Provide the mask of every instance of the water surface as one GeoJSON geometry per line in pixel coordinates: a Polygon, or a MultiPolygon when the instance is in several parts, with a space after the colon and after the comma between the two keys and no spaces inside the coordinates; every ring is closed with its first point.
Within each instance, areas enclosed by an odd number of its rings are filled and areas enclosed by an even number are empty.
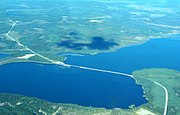
{"type": "Polygon", "coordinates": [[[3,58],[9,56],[8,54],[0,54],[0,58],[3,58]]]}
{"type": "MultiPolygon", "coordinates": [[[[53,102],[62,103],[70,103],[77,104],[85,106],[102,107],[109,108],[128,108],[128,106],[134,104],[137,106],[146,103],[146,101],[143,97],[143,91],[140,85],[135,84],[135,82],[132,78],[124,76],[107,73],[86,70],[74,68],[61,68],[55,65],[42,65],[34,63],[17,63],[13,64],[9,64],[0,66],[0,92],[5,93],[15,93],[24,95],[31,96],[43,99],[53,102]]],[[[151,40],[144,44],[123,48],[117,51],[109,53],[104,53],[92,56],[88,55],[84,56],[68,56],[66,63],[98,68],[103,69],[112,70],[131,74],[135,70],[146,68],[168,68],[178,70],[180,70],[180,41],[177,36],[176,39],[157,39],[151,40]]]]}
{"type": "Polygon", "coordinates": [[[31,96],[47,100],[52,102],[63,103],[70,103],[82,105],[87,106],[99,107],[112,108],[128,108],[128,106],[134,104],[137,106],[147,102],[146,101],[145,98],[142,97],[143,93],[141,86],[136,84],[134,80],[129,77],[118,75],[106,73],[91,71],[80,69],[72,68],[68,68],[64,69],[54,65],[44,65],[42,66],[38,64],[32,63],[17,63],[13,64],[4,65],[0,66],[0,93],[13,93],[31,96]]]}
{"type": "Polygon", "coordinates": [[[155,39],[151,40],[146,43],[140,45],[136,45],[128,47],[123,48],[117,51],[108,53],[103,53],[93,56],[89,55],[81,56],[68,56],[66,63],[70,64],[74,64],[97,68],[111,70],[128,73],[130,74],[135,70],[146,68],[167,68],[171,69],[180,70],[180,43],[179,36],[177,36],[172,38],[166,39],[155,39]]]}

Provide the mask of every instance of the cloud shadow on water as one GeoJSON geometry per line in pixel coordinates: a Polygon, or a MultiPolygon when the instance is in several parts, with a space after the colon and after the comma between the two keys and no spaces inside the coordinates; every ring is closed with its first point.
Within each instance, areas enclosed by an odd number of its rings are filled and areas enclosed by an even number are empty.
{"type": "Polygon", "coordinates": [[[57,43],[58,47],[64,47],[69,49],[80,50],[81,50],[85,47],[89,48],[87,49],[96,50],[107,50],[114,46],[118,45],[117,43],[110,41],[105,41],[103,37],[92,37],[91,40],[92,38],[92,42],[90,43],[76,43],[72,40],[61,41],[60,43],[57,43]]]}

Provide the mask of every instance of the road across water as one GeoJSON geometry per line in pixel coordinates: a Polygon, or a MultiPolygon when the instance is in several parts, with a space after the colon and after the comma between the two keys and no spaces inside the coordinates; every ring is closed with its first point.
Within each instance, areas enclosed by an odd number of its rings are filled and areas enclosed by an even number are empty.
{"type": "MultiPolygon", "coordinates": [[[[42,57],[40,58],[44,59],[53,64],[59,65],[67,67],[74,67],[76,68],[89,70],[94,71],[109,73],[114,74],[126,76],[134,78],[133,77],[133,75],[125,73],[112,71],[109,70],[99,69],[87,67],[77,65],[65,64],[64,62],[58,61],[57,61],[50,59],[49,58],[42,55],[34,51],[28,47],[24,45],[9,35],[9,34],[16,25],[18,22],[19,21],[8,20],[11,21],[13,23],[11,27],[7,33],[5,35],[10,39],[15,42],[20,46],[24,48],[37,56],[42,57]]],[[[165,92],[165,104],[164,111],[163,115],[167,115],[168,103],[168,90],[161,84],[155,81],[148,79],[149,80],[159,86],[162,87],[165,92]]]]}

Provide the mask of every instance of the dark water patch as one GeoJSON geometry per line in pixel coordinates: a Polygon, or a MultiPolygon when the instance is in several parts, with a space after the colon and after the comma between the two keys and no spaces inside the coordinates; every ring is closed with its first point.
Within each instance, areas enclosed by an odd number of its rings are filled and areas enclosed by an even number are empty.
{"type": "Polygon", "coordinates": [[[109,41],[105,41],[104,38],[100,37],[93,37],[92,39],[92,43],[87,46],[91,49],[105,50],[109,49],[114,46],[119,45],[117,43],[109,41]]]}
{"type": "Polygon", "coordinates": [[[174,38],[164,39],[155,39],[151,40],[144,44],[135,46],[126,47],[114,52],[108,53],[104,53],[92,56],[90,55],[86,55],[82,57],[70,56],[68,56],[66,63],[73,64],[75,64],[85,66],[98,68],[123,72],[128,73],[132,73],[132,71],[145,68],[167,68],[171,69],[180,70],[180,42],[179,38],[175,37],[175,40],[174,38]]]}
{"type": "Polygon", "coordinates": [[[0,66],[0,93],[14,93],[29,96],[31,96],[47,100],[52,102],[63,103],[72,103],[81,105],[86,106],[100,107],[111,108],[128,108],[128,106],[134,104],[137,106],[147,102],[146,101],[145,98],[142,97],[143,93],[141,86],[137,85],[132,78],[113,74],[91,71],[81,69],[71,68],[64,68],[64,69],[54,65],[48,65],[40,66],[36,64],[32,63],[17,63],[13,64],[4,65],[0,66]]]}
{"type": "Polygon", "coordinates": [[[70,32],[69,35],[71,36],[75,36],[79,34],[75,32],[74,32],[70,32]]]}
{"type": "Polygon", "coordinates": [[[72,37],[76,39],[81,39],[81,37],[76,36],[72,37]]]}
{"type": "Polygon", "coordinates": [[[0,58],[8,57],[10,55],[6,54],[0,54],[0,58]]]}
{"type": "Polygon", "coordinates": [[[87,46],[83,43],[74,43],[74,41],[70,40],[65,40],[67,41],[63,41],[59,43],[58,44],[59,47],[65,47],[69,49],[78,50],[82,50],[84,46],[87,46]]]}
{"type": "Polygon", "coordinates": [[[90,43],[76,43],[72,40],[69,40],[63,41],[59,43],[57,43],[58,47],[65,47],[69,49],[77,50],[81,50],[86,47],[92,50],[94,49],[99,50],[107,50],[114,46],[118,45],[117,43],[110,41],[105,41],[103,37],[92,37],[92,42],[90,43]]]}

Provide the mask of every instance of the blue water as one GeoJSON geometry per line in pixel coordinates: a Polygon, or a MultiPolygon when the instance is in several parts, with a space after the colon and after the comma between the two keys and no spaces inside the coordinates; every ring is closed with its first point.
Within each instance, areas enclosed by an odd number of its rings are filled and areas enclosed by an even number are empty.
{"type": "Polygon", "coordinates": [[[84,70],[80,69],[70,68],[63,69],[57,66],[53,65],[46,65],[42,66],[34,63],[17,63],[13,64],[4,65],[0,66],[0,92],[20,94],[30,96],[36,97],[47,100],[52,102],[71,103],[87,106],[113,108],[121,107],[122,108],[128,108],[128,106],[134,104],[137,106],[147,102],[142,96],[144,94],[140,85],[135,84],[134,80],[128,77],[117,75],[99,72],[84,70]]]}
{"type": "MultiPolygon", "coordinates": [[[[142,96],[144,94],[140,85],[135,84],[135,81],[131,78],[119,75],[110,74],[73,68],[61,68],[57,66],[53,65],[42,65],[34,63],[16,63],[14,64],[9,64],[0,66],[0,92],[7,93],[15,93],[30,96],[36,97],[47,100],[52,102],[71,103],[87,106],[99,107],[112,108],[128,108],[129,105],[134,104],[137,106],[147,102],[142,96]]],[[[130,73],[135,70],[146,68],[159,67],[180,70],[180,42],[179,38],[175,39],[157,39],[151,40],[145,44],[123,48],[117,51],[109,53],[104,53],[93,56],[87,55],[83,57],[81,56],[68,56],[66,63],[72,64],[76,64],[85,66],[117,71],[121,72],[130,73]]]]}
{"type": "Polygon", "coordinates": [[[0,58],[3,58],[8,56],[10,55],[4,54],[0,54],[0,58]]]}
{"type": "Polygon", "coordinates": [[[176,38],[167,39],[155,39],[148,41],[148,42],[141,45],[137,45],[124,48],[121,49],[117,51],[109,53],[104,53],[93,56],[89,55],[83,56],[68,56],[66,63],[72,64],[76,64],[85,66],[98,68],[110,70],[123,72],[131,74],[134,70],[136,70],[144,68],[167,68],[171,69],[180,70],[180,43],[179,36],[176,36],[176,38]]]}

